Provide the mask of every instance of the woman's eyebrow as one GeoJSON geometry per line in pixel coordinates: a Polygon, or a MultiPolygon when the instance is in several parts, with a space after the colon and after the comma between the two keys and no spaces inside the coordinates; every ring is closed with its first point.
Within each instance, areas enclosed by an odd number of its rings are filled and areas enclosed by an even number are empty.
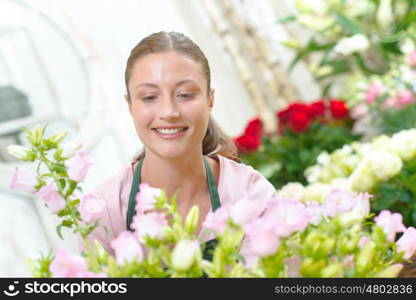
{"type": "Polygon", "coordinates": [[[186,83],[192,83],[196,84],[197,83],[193,80],[189,79],[184,79],[186,80],[182,80],[176,83],[175,86],[176,87],[177,87],[186,83]]]}
{"type": "Polygon", "coordinates": [[[149,87],[158,88],[158,85],[157,84],[149,83],[143,83],[139,84],[138,86],[136,86],[135,90],[140,89],[138,88],[146,86],[149,87]]]}
{"type": "MultiPolygon", "coordinates": [[[[135,90],[136,90],[142,87],[149,87],[156,88],[160,87],[156,84],[152,83],[142,83],[137,86],[136,86],[135,90]]],[[[175,84],[175,88],[181,85],[188,83],[192,83],[196,85],[197,85],[195,81],[191,79],[185,79],[180,81],[175,84]]]]}

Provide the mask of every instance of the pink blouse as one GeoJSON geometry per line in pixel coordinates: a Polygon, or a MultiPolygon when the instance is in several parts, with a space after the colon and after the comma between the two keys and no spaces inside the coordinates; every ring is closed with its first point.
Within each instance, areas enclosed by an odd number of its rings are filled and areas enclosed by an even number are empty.
{"type": "MultiPolygon", "coordinates": [[[[100,217],[100,224],[105,225],[108,229],[107,234],[101,226],[96,229],[89,237],[89,241],[98,240],[103,247],[112,254],[114,253],[110,246],[110,242],[126,229],[128,201],[133,178],[133,171],[132,164],[131,164],[104,182],[93,191],[94,195],[103,199],[106,203],[106,209],[100,217]]],[[[265,207],[267,201],[276,196],[276,191],[272,184],[262,175],[250,166],[237,162],[217,154],[220,170],[218,185],[217,189],[220,198],[221,206],[227,203],[231,204],[245,197],[253,201],[258,201],[261,206],[265,207]]],[[[207,241],[215,237],[213,234],[202,228],[199,237],[201,242],[207,241]]],[[[78,242],[80,251],[85,251],[85,246],[83,242],[79,237],[78,242]]],[[[245,249],[245,252],[250,250],[245,249]]]]}

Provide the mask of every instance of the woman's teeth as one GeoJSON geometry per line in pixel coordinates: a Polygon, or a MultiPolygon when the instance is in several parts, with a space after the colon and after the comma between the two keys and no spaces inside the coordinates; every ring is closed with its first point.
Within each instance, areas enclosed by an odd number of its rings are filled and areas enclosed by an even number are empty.
{"type": "Polygon", "coordinates": [[[185,128],[176,128],[174,129],[155,129],[159,132],[163,134],[172,134],[179,133],[177,132],[187,129],[185,128]]]}

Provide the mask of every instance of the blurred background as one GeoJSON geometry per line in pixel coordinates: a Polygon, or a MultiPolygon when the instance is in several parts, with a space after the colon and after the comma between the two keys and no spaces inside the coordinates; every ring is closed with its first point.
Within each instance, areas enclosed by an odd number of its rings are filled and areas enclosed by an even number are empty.
{"type": "Polygon", "coordinates": [[[318,180],[304,170],[314,165],[322,151],[331,152],[353,141],[366,141],[379,134],[390,134],[416,126],[416,57],[415,46],[416,34],[414,1],[366,0],[297,1],[291,0],[59,0],[0,0],[0,276],[31,276],[24,259],[63,246],[77,252],[76,242],[69,232],[64,232],[65,241],[57,237],[55,227],[57,220],[45,207],[42,201],[29,194],[10,189],[10,182],[16,168],[31,169],[31,165],[19,161],[8,154],[6,148],[9,144],[28,145],[21,127],[33,128],[37,124],[48,124],[47,135],[63,129],[69,130],[66,143],[80,142],[88,152],[93,164],[82,189],[87,192],[125,166],[141,148],[124,99],[124,69],[130,50],[145,36],[162,30],[183,32],[198,44],[209,59],[212,75],[212,86],[217,90],[213,115],[227,134],[234,139],[244,162],[258,169],[279,189],[289,182],[313,183],[318,180]]]}

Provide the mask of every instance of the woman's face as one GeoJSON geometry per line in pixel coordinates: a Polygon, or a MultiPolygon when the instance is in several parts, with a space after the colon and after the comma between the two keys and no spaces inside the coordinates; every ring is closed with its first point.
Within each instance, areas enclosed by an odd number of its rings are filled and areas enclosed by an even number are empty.
{"type": "Polygon", "coordinates": [[[163,53],[149,54],[137,60],[133,66],[128,86],[131,98],[129,104],[129,108],[135,124],[136,131],[145,148],[146,152],[150,151],[155,154],[162,157],[177,157],[189,155],[190,151],[198,151],[202,154],[202,140],[205,135],[211,110],[214,102],[213,89],[207,96],[207,79],[203,73],[201,65],[186,57],[172,51],[163,53]]]}

